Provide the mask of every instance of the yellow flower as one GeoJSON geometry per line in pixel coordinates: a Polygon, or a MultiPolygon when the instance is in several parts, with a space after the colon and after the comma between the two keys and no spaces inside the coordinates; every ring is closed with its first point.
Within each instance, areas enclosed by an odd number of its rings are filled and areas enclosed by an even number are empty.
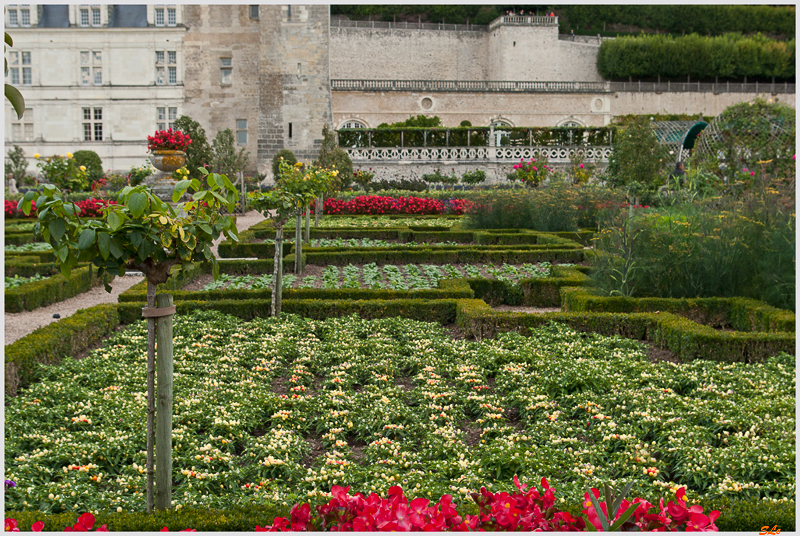
{"type": "Polygon", "coordinates": [[[34,156],[34,158],[38,159],[40,157],[39,153],[35,153],[34,156]]]}
{"type": "Polygon", "coordinates": [[[67,152],[69,153],[67,153],[67,158],[71,158],[73,157],[72,153],[67,152]]]}
{"type": "Polygon", "coordinates": [[[82,171],[86,171],[86,167],[82,165],[78,168],[82,171]]]}

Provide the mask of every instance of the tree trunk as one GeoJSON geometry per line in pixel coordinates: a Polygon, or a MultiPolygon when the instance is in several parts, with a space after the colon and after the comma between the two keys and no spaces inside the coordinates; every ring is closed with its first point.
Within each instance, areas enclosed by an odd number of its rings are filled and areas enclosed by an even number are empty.
{"type": "Polygon", "coordinates": [[[275,250],[273,274],[273,286],[271,300],[271,316],[277,316],[280,312],[280,300],[279,285],[282,284],[281,277],[282,258],[283,226],[280,222],[276,222],[276,229],[275,250]]]}
{"type": "Polygon", "coordinates": [[[310,203],[306,206],[305,211],[305,240],[306,242],[310,242],[310,203]]]}
{"type": "Polygon", "coordinates": [[[301,262],[303,238],[302,235],[302,209],[298,208],[296,213],[295,246],[295,265],[294,270],[295,274],[301,274],[302,270],[301,262]]]}
{"type": "MultiPolygon", "coordinates": [[[[147,412],[147,435],[146,484],[146,505],[147,513],[152,513],[154,505],[154,445],[155,397],[155,318],[148,318],[147,370],[146,378],[148,403],[147,412]]],[[[156,285],[148,280],[147,289],[147,308],[155,307],[156,285]]]]}
{"type": "MultiPolygon", "coordinates": [[[[169,315],[157,318],[157,373],[158,381],[157,390],[158,412],[156,440],[156,452],[157,458],[156,475],[155,506],[157,510],[169,510],[171,506],[172,476],[172,426],[173,404],[173,316],[169,315]]],[[[160,294],[156,296],[157,307],[162,308],[171,307],[173,303],[172,296],[168,294],[160,294]]]]}
{"type": "Polygon", "coordinates": [[[317,227],[319,226],[319,221],[323,211],[324,198],[324,194],[320,194],[317,200],[317,203],[315,209],[315,221],[314,226],[317,227]]]}

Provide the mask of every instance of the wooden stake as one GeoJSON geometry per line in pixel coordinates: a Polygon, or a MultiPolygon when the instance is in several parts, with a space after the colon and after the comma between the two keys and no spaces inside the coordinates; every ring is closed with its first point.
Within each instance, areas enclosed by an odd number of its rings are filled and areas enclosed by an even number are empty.
{"type": "Polygon", "coordinates": [[[301,262],[302,248],[303,237],[302,236],[302,219],[301,208],[298,208],[296,215],[295,252],[295,268],[294,270],[295,274],[301,274],[302,270],[301,262]]]}
{"type": "Polygon", "coordinates": [[[278,290],[281,283],[281,271],[279,267],[282,267],[282,257],[283,227],[280,222],[276,222],[276,229],[275,250],[273,274],[273,286],[271,300],[271,316],[277,316],[280,311],[279,294],[278,290]]]}
{"type": "MultiPolygon", "coordinates": [[[[146,505],[147,513],[152,513],[154,505],[154,432],[155,410],[155,333],[156,323],[155,318],[148,318],[147,370],[146,380],[148,397],[147,418],[147,436],[146,485],[146,505]]],[[[156,291],[156,285],[148,281],[147,286],[147,308],[155,307],[156,291]]]]}
{"type": "Polygon", "coordinates": [[[305,240],[306,242],[310,242],[310,203],[306,206],[305,211],[306,215],[305,220],[305,240]]]}
{"type": "MultiPolygon", "coordinates": [[[[157,510],[166,510],[171,509],[172,473],[172,425],[173,403],[173,318],[171,314],[157,318],[157,375],[158,379],[157,392],[156,453],[157,457],[155,497],[155,506],[157,510]]],[[[156,297],[157,308],[164,308],[173,306],[172,295],[159,293],[156,297]]]]}

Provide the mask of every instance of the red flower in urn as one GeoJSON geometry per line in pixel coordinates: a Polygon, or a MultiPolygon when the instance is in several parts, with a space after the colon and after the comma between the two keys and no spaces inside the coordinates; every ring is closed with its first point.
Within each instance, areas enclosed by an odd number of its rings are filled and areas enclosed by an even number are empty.
{"type": "Polygon", "coordinates": [[[171,129],[156,131],[153,136],[147,136],[148,146],[148,150],[152,152],[165,150],[184,151],[192,142],[191,138],[180,131],[174,131],[171,129]]]}

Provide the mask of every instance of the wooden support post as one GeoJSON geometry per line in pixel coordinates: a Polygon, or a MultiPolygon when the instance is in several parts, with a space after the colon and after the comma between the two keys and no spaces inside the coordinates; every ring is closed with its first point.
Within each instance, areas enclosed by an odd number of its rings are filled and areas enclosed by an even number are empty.
{"type": "Polygon", "coordinates": [[[296,214],[295,252],[295,274],[301,274],[302,271],[301,260],[303,239],[302,234],[302,209],[298,207],[296,214]]]}
{"type": "Polygon", "coordinates": [[[305,241],[308,242],[310,241],[310,204],[308,204],[305,209],[306,216],[305,219],[305,241]]]}
{"type": "MultiPolygon", "coordinates": [[[[157,317],[157,374],[158,380],[157,391],[157,411],[156,454],[157,458],[156,473],[155,506],[157,510],[171,510],[172,474],[172,425],[173,403],[173,314],[157,317]]],[[[171,307],[173,303],[172,295],[160,294],[156,296],[157,308],[164,308],[171,307]]]]}
{"type": "Polygon", "coordinates": [[[282,282],[282,270],[280,269],[282,266],[282,259],[283,227],[281,223],[276,221],[276,229],[275,250],[273,276],[273,286],[271,300],[271,316],[277,316],[280,312],[279,289],[282,282]]]}
{"type": "MultiPolygon", "coordinates": [[[[154,454],[155,388],[155,318],[148,318],[147,370],[146,376],[148,405],[147,410],[147,435],[146,482],[146,507],[147,513],[152,513],[154,505],[154,454]]],[[[147,308],[155,307],[156,295],[156,285],[148,281],[147,286],[147,308]]]]}
{"type": "Polygon", "coordinates": [[[322,212],[323,212],[324,194],[320,194],[317,200],[317,203],[315,209],[315,219],[314,226],[317,227],[319,226],[319,222],[322,212]]]}

